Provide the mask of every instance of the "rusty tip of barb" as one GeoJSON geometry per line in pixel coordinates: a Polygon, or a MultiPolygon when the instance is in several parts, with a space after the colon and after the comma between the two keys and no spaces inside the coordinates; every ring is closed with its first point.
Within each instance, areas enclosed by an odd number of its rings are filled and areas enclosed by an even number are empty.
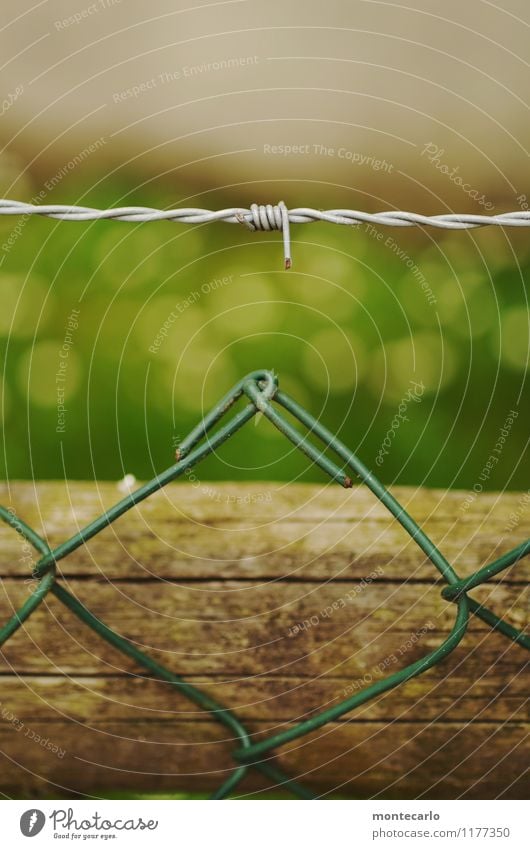
{"type": "Polygon", "coordinates": [[[285,270],[289,270],[292,266],[292,261],[290,257],[286,257],[285,260],[285,270]]]}
{"type": "Polygon", "coordinates": [[[353,486],[353,482],[351,478],[347,476],[346,476],[343,481],[343,487],[346,488],[352,488],[353,486]]]}

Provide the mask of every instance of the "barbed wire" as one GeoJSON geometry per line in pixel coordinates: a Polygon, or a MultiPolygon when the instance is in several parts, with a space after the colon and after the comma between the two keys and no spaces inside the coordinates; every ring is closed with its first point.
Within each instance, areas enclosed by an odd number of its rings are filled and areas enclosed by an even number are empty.
{"type": "Polygon", "coordinates": [[[530,539],[463,579],[433,542],[399,502],[353,452],[306,409],[279,389],[277,376],[271,371],[263,370],[251,373],[238,382],[179,444],[175,464],[127,496],[54,549],[38,534],[8,508],[0,507],[0,518],[32,545],[41,556],[31,576],[39,581],[38,586],[0,630],[0,649],[35,611],[50,593],[101,638],[145,669],[158,680],[167,682],[230,731],[237,746],[232,752],[233,770],[211,797],[219,799],[231,795],[250,769],[255,769],[301,798],[312,798],[311,792],[296,781],[288,777],[274,761],[277,748],[321,728],[368,702],[421,675],[450,656],[465,636],[472,615],[479,618],[510,641],[530,651],[530,635],[515,627],[469,595],[470,590],[486,583],[530,554],[530,539]],[[352,476],[367,486],[425,555],[446,584],[441,595],[455,606],[452,628],[439,645],[405,666],[329,707],[312,711],[310,717],[294,723],[269,736],[255,738],[233,711],[144,652],[134,643],[104,623],[65,587],[58,570],[58,563],[105,529],[130,509],[191,469],[228,440],[258,413],[262,414],[299,450],[335,482],[347,489],[353,486],[352,476]],[[235,404],[243,399],[246,405],[237,412],[230,412],[235,404]],[[303,430],[292,424],[293,419],[303,430]]]}
{"type": "Polygon", "coordinates": [[[287,208],[283,200],[274,205],[251,204],[250,208],[234,207],[215,211],[195,207],[165,210],[139,206],[130,206],[102,209],[73,205],[50,204],[41,205],[0,198],[0,215],[36,215],[65,221],[80,222],[99,220],[116,220],[135,223],[166,221],[197,225],[219,221],[241,224],[253,231],[281,230],[283,237],[285,269],[292,266],[291,253],[290,224],[322,222],[350,226],[365,224],[402,227],[427,226],[448,230],[462,230],[494,225],[502,227],[530,227],[530,211],[522,210],[490,215],[452,213],[431,215],[399,210],[371,213],[349,209],[320,210],[308,207],[287,208]]]}

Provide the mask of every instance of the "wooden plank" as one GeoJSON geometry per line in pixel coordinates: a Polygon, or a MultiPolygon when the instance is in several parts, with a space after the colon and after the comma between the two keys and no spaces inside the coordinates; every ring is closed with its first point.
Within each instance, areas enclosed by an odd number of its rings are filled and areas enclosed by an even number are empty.
{"type": "MultiPolygon", "coordinates": [[[[57,674],[43,675],[2,676],[0,709],[8,711],[28,724],[45,721],[66,723],[70,720],[84,724],[145,719],[186,722],[202,721],[210,718],[169,684],[153,680],[141,674],[127,676],[109,675],[62,676],[57,674]]],[[[522,722],[529,719],[528,687],[525,669],[512,660],[503,659],[502,670],[510,669],[510,679],[501,677],[498,664],[486,669],[478,669],[480,658],[474,657],[461,668],[440,667],[362,706],[338,721],[420,721],[435,720],[468,722],[475,719],[485,722],[504,721],[507,717],[522,722]]],[[[304,717],[338,702],[351,684],[351,679],[332,676],[313,678],[268,676],[227,679],[220,676],[189,675],[185,678],[211,696],[232,707],[244,722],[260,721],[272,730],[276,723],[304,717]]]]}
{"type": "MultiPolygon", "coordinates": [[[[284,584],[278,581],[259,588],[244,582],[209,582],[191,585],[162,582],[99,583],[74,579],[67,582],[69,589],[108,625],[182,674],[261,675],[339,675],[356,680],[366,672],[386,663],[385,669],[411,662],[440,644],[449,631],[455,617],[455,607],[441,598],[438,586],[375,584],[348,599],[351,584],[284,584]],[[338,598],[346,601],[329,615],[324,615],[338,598]]],[[[37,673],[50,671],[98,673],[105,664],[109,671],[132,668],[131,664],[68,611],[51,595],[3,648],[6,664],[20,671],[37,673]]],[[[514,584],[480,588],[475,595],[506,615],[513,624],[524,624],[526,588],[514,584]]],[[[492,629],[477,619],[472,619],[469,638],[459,647],[453,658],[460,660],[481,649],[484,662],[491,663],[497,655],[502,658],[510,642],[495,634],[496,641],[481,645],[492,629]]],[[[4,579],[0,593],[0,614],[4,620],[23,602],[29,591],[22,581],[4,579]]],[[[520,648],[521,663],[527,654],[520,648]]]]}
{"type": "MultiPolygon", "coordinates": [[[[527,730],[521,723],[478,723],[466,726],[456,723],[334,723],[305,739],[284,747],[276,759],[293,776],[322,793],[334,792],[361,797],[418,798],[526,798],[527,730]]],[[[79,794],[98,795],[119,790],[154,793],[211,789],[219,785],[232,768],[231,753],[235,744],[229,733],[213,722],[144,721],[93,723],[89,726],[72,722],[68,724],[38,723],[31,727],[32,740],[28,736],[22,745],[22,732],[0,726],[0,761],[3,793],[23,793],[25,798],[79,794]]],[[[241,787],[240,792],[271,786],[254,774],[241,787]]],[[[263,730],[259,723],[251,723],[250,730],[258,738],[263,730]]]]}
{"type": "MultiPolygon", "coordinates": [[[[439,595],[443,584],[424,556],[365,488],[346,491],[332,486],[202,484],[169,486],[60,563],[61,581],[99,617],[150,654],[232,708],[258,738],[331,705],[440,645],[452,625],[456,608],[439,595]]],[[[144,672],[98,638],[51,595],[4,648],[0,687],[1,791],[27,797],[73,792],[90,794],[115,790],[168,792],[216,787],[231,767],[229,734],[168,685],[145,677],[144,672]]],[[[468,635],[452,655],[437,667],[306,739],[281,749],[277,756],[293,776],[302,778],[320,792],[436,798],[457,796],[518,798],[524,793],[525,743],[528,730],[527,653],[472,617],[468,635]]],[[[396,493],[464,576],[523,540],[527,503],[521,494],[485,495],[466,503],[466,494],[396,488],[396,493]]],[[[5,484],[2,500],[56,545],[120,497],[115,485],[73,483],[5,484]]],[[[0,616],[4,621],[26,599],[34,584],[28,576],[27,552],[14,530],[0,526],[0,616]]],[[[528,563],[524,560],[496,581],[474,591],[474,595],[520,628],[528,622],[528,563]]],[[[267,786],[256,776],[247,781],[247,789],[267,786]]]]}

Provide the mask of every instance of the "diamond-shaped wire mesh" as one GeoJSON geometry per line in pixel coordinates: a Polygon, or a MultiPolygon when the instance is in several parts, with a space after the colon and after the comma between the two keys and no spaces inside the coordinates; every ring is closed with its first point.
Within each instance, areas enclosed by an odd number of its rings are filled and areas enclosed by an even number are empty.
{"type": "Polygon", "coordinates": [[[66,607],[103,639],[161,680],[170,683],[191,701],[209,713],[233,733],[237,746],[233,753],[234,770],[211,798],[226,798],[250,769],[255,769],[301,798],[313,798],[308,790],[287,776],[274,764],[273,751],[292,740],[302,737],[433,667],[453,651],[466,633],[471,612],[510,640],[530,650],[530,638],[471,597],[470,591],[516,563],[530,552],[530,539],[462,580],[440,551],[400,504],[362,462],[332,433],[294,400],[279,390],[276,376],[268,370],[247,375],[213,408],[180,444],[174,465],[129,495],[54,550],[33,530],[6,508],[0,507],[0,517],[22,536],[42,555],[34,570],[34,577],[40,580],[34,592],[0,631],[0,647],[29,618],[49,592],[53,593],[66,607]],[[419,659],[325,710],[274,735],[255,742],[235,713],[154,660],[95,616],[61,584],[57,571],[58,563],[133,507],[204,459],[252,419],[259,411],[288,439],[336,482],[347,488],[352,487],[352,475],[367,486],[415,541],[447,584],[441,593],[445,599],[455,604],[455,618],[451,631],[439,646],[419,659]],[[236,402],[243,397],[248,403],[225,422],[221,423],[236,402]],[[304,427],[303,433],[291,422],[291,418],[304,427]],[[310,436],[319,439],[323,447],[318,447],[310,436]],[[326,452],[336,455],[339,461],[333,460],[326,452]]]}

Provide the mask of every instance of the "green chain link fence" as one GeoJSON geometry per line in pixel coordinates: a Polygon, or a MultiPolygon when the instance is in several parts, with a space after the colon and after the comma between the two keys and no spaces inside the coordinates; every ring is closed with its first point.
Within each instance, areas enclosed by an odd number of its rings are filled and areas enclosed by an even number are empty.
{"type": "Polygon", "coordinates": [[[489,580],[530,553],[530,539],[462,580],[440,551],[400,504],[362,462],[332,433],[290,397],[279,390],[276,376],[271,371],[259,371],[246,376],[213,408],[180,444],[174,465],[129,495],[54,550],[49,547],[44,539],[6,508],[0,507],[0,517],[31,544],[42,556],[33,572],[39,583],[34,592],[0,631],[0,646],[4,644],[31,615],[50,592],[103,639],[161,680],[169,683],[231,731],[238,742],[233,755],[235,769],[211,797],[219,799],[229,796],[250,769],[255,769],[301,798],[313,798],[308,790],[287,776],[274,764],[273,751],[288,742],[308,734],[380,695],[421,674],[450,655],[465,635],[471,613],[519,645],[530,650],[530,638],[469,596],[469,591],[489,580]],[[262,413],[300,450],[335,481],[346,488],[352,487],[351,473],[369,488],[408,533],[442,576],[447,585],[442,592],[443,597],[457,606],[452,630],[441,644],[425,656],[335,705],[273,736],[254,742],[249,732],[233,712],[154,660],[97,618],[76,598],[61,585],[57,573],[58,563],[134,506],[200,462],[251,420],[258,413],[262,413]],[[213,427],[222,420],[240,398],[247,400],[245,407],[211,433],[213,427]],[[308,431],[303,433],[277,408],[281,408],[308,431]],[[327,449],[339,458],[340,464],[326,455],[327,449]],[[309,438],[316,436],[324,445],[320,448],[309,438]]]}

